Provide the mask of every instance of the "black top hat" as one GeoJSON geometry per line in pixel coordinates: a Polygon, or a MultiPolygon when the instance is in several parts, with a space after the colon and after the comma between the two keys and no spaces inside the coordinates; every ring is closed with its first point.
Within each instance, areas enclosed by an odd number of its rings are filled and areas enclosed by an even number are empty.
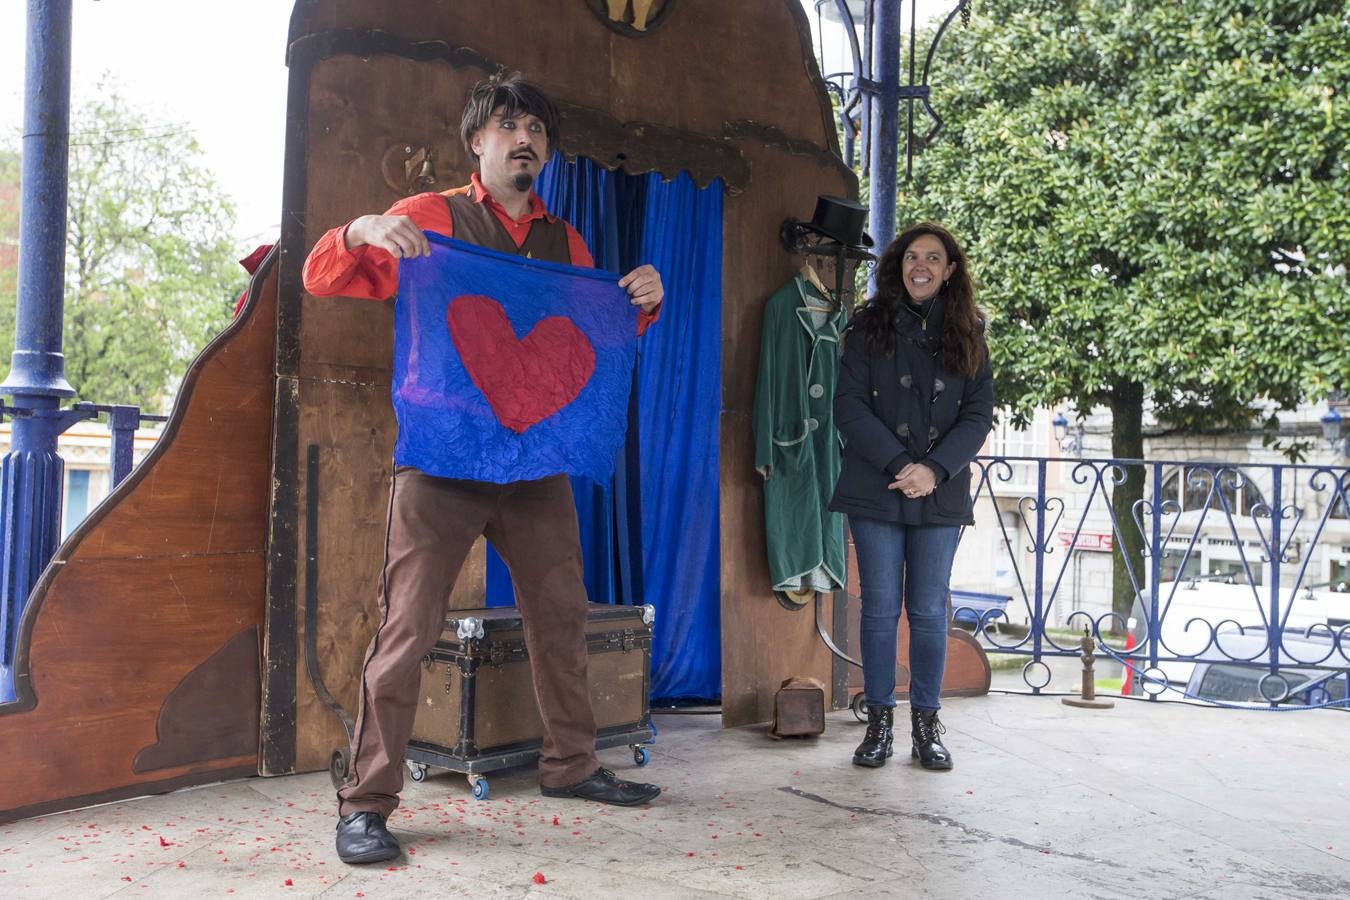
{"type": "Polygon", "coordinates": [[[868,208],[846,198],[829,195],[819,195],[811,222],[803,223],[802,227],[850,247],[872,247],[874,243],[872,237],[863,231],[868,213],[868,208]]]}

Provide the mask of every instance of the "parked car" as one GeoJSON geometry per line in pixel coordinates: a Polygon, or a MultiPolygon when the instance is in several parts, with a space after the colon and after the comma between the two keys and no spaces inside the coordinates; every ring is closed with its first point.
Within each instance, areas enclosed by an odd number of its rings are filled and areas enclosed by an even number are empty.
{"type": "Polygon", "coordinates": [[[1257,666],[1227,662],[1202,662],[1195,665],[1185,692],[1195,698],[1222,702],[1249,703],[1275,702],[1288,705],[1317,706],[1345,700],[1350,679],[1348,670],[1289,669],[1280,668],[1279,678],[1267,677],[1268,669],[1257,666]]]}
{"type": "MultiPolygon", "coordinates": [[[[1159,666],[1169,682],[1179,686],[1189,684],[1196,661],[1223,662],[1231,660],[1258,663],[1270,659],[1264,654],[1269,613],[1270,593],[1267,587],[1184,579],[1178,582],[1162,582],[1159,586],[1161,656],[1195,657],[1184,661],[1160,661],[1159,666]]],[[[1306,640],[1321,641],[1322,653],[1314,653],[1312,644],[1295,654],[1298,659],[1280,660],[1282,666],[1325,656],[1332,634],[1350,622],[1350,593],[1302,589],[1281,591],[1279,613],[1284,623],[1284,647],[1290,651],[1294,642],[1306,640]],[[1309,639],[1305,637],[1312,626],[1320,626],[1309,639]]],[[[1140,592],[1135,601],[1131,629],[1135,646],[1146,642],[1148,594],[1140,592]]],[[[1345,658],[1328,660],[1325,665],[1347,665],[1345,658]]],[[[1350,632],[1342,645],[1341,651],[1350,650],[1350,632]]]]}
{"type": "MultiPolygon", "coordinates": [[[[1270,632],[1263,627],[1238,628],[1231,626],[1217,632],[1215,644],[1199,654],[1195,661],[1159,663],[1171,686],[1182,689],[1193,698],[1220,702],[1255,703],[1272,702],[1291,705],[1318,705],[1345,700],[1350,691],[1350,641],[1342,641],[1338,647],[1334,633],[1322,629],[1307,635],[1301,631],[1285,630],[1277,659],[1280,664],[1277,674],[1270,674],[1270,632]],[[1184,670],[1185,678],[1175,677],[1184,670]]],[[[1141,672],[1135,671],[1135,689],[1143,688],[1141,672]]]]}

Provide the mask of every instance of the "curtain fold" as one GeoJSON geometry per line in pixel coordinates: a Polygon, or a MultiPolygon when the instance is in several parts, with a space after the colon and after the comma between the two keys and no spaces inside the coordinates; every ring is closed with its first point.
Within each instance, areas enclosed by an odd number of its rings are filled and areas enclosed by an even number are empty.
{"type": "Polygon", "coordinates": [[[685,172],[668,182],[647,174],[642,223],[642,259],[660,271],[667,298],[661,317],[638,344],[638,434],[642,471],[642,559],[647,597],[657,610],[653,651],[653,700],[712,700],[720,697],[720,569],[719,428],[721,405],[722,274],[722,184],[719,180],[700,190],[685,172]]]}
{"type": "MultiPolygon", "coordinates": [[[[720,181],[700,190],[685,173],[667,182],[658,175],[635,176],[608,171],[584,157],[571,164],[556,154],[542,172],[536,188],[550,211],[572,223],[587,243],[598,267],[622,273],[649,262],[660,272],[667,298],[659,320],[639,342],[627,446],[616,462],[614,483],[601,486],[582,478],[573,478],[583,550],[586,586],[592,602],[652,604],[656,610],[652,664],[652,702],[719,699],[720,691],[719,459],[722,220],[723,187],[720,181]]],[[[489,547],[487,578],[488,606],[514,603],[507,567],[489,547]]]]}

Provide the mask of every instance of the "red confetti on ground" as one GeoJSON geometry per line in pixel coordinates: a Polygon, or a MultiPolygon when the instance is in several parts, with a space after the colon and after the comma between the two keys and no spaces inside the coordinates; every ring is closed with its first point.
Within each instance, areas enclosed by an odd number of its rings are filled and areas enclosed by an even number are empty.
{"type": "Polygon", "coordinates": [[[966,793],[968,795],[973,795],[973,790],[966,790],[965,794],[966,793]]]}
{"type": "Polygon", "coordinates": [[[185,868],[185,862],[181,861],[180,860],[177,864],[178,869],[179,868],[185,868]]]}
{"type": "Polygon", "coordinates": [[[559,817],[555,815],[552,819],[552,825],[556,827],[560,825],[559,817]]]}
{"type": "Polygon", "coordinates": [[[687,857],[692,857],[695,855],[694,852],[690,851],[691,852],[687,852],[687,857]]]}
{"type": "Polygon", "coordinates": [[[173,846],[170,842],[168,842],[160,835],[159,840],[160,845],[163,849],[168,847],[173,846]]]}
{"type": "Polygon", "coordinates": [[[540,872],[536,872],[533,876],[533,883],[541,885],[547,883],[546,877],[540,872]]]}
{"type": "Polygon", "coordinates": [[[293,886],[293,880],[289,878],[288,878],[284,880],[284,885],[290,887],[288,886],[293,886]]]}
{"type": "Polygon", "coordinates": [[[743,870],[743,866],[738,866],[740,865],[734,867],[737,870],[743,870]]]}
{"type": "Polygon", "coordinates": [[[131,882],[133,879],[129,876],[122,876],[121,880],[125,881],[126,882],[131,882]]]}

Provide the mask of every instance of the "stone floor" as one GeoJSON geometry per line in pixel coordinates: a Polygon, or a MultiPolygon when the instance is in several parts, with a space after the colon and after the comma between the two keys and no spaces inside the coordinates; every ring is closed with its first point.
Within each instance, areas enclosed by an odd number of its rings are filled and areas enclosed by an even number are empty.
{"type": "MultiPolygon", "coordinates": [[[[967,897],[1350,897],[1350,714],[1335,711],[1243,712],[1124,700],[1108,711],[1071,710],[1053,697],[996,695],[949,701],[944,716],[958,767],[951,773],[922,772],[902,752],[880,771],[855,768],[848,761],[862,730],[849,713],[831,714],[827,733],[819,739],[770,742],[759,729],[722,730],[716,716],[659,716],[660,736],[642,777],[663,784],[666,793],[649,808],[626,810],[541,798],[529,769],[494,776],[488,801],[471,800],[464,777],[442,773],[410,787],[390,823],[407,851],[396,864],[351,869],[332,855],[334,812],[327,774],[239,781],[0,826],[0,898],[204,897],[424,898],[451,895],[511,897],[967,897]]],[[[626,749],[605,752],[603,762],[628,776],[638,774],[626,749]]]]}

